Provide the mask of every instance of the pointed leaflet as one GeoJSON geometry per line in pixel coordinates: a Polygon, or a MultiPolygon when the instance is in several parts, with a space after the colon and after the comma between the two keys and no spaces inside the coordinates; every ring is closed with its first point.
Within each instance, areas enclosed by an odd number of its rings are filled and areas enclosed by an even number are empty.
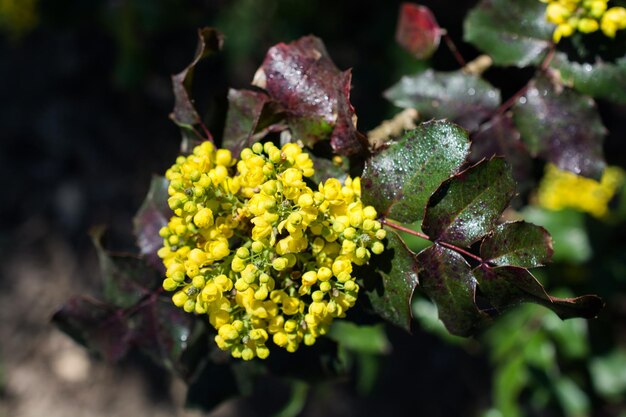
{"type": "Polygon", "coordinates": [[[537,64],[550,46],[554,25],[546,21],[545,17],[546,5],[537,0],[482,0],[468,15],[464,24],[464,39],[489,55],[496,65],[524,67],[533,64],[537,64]]]}
{"type": "Polygon", "coordinates": [[[190,91],[194,70],[198,62],[210,55],[221,50],[223,43],[223,35],[215,29],[206,27],[198,30],[198,43],[196,52],[193,61],[181,72],[172,76],[172,82],[175,101],[175,106],[170,117],[181,129],[185,137],[185,133],[193,132],[193,126],[201,123],[201,119],[194,106],[192,98],[190,96],[190,91]]]}
{"type": "Polygon", "coordinates": [[[626,104],[626,56],[619,58],[614,62],[600,61],[589,63],[581,63],[568,60],[567,55],[563,53],[557,53],[549,65],[558,70],[562,79],[564,84],[573,86],[576,90],[594,97],[606,99],[622,104],[626,104]]]}
{"type": "Polygon", "coordinates": [[[606,132],[596,107],[592,99],[566,87],[556,86],[546,77],[539,77],[531,82],[523,100],[518,101],[513,109],[514,121],[531,153],[539,156],[553,163],[562,169],[570,171],[578,175],[599,179],[604,169],[605,165],[602,149],[602,143],[606,132]]]}
{"type": "Polygon", "coordinates": [[[289,44],[279,43],[269,50],[262,65],[257,72],[253,84],[266,90],[271,98],[282,106],[287,116],[287,120],[293,134],[294,139],[301,140],[307,145],[312,147],[317,141],[330,138],[334,151],[345,156],[364,152],[364,137],[357,131],[353,120],[355,111],[349,101],[351,76],[349,71],[340,72],[331,60],[321,40],[312,36],[306,36],[289,44]]]}
{"type": "Polygon", "coordinates": [[[476,75],[467,74],[463,71],[445,72],[437,72],[429,69],[425,71],[412,76],[404,76],[399,82],[383,93],[386,98],[399,107],[417,109],[422,119],[437,118],[447,118],[459,124],[470,131],[476,129],[483,120],[493,113],[500,103],[500,91],[476,75]]]}
{"type": "Polygon", "coordinates": [[[362,279],[362,293],[366,296],[374,311],[389,322],[410,331],[411,313],[410,301],[414,290],[418,282],[417,267],[415,260],[415,254],[408,249],[395,231],[388,230],[384,254],[379,256],[373,256],[367,266],[355,267],[355,276],[362,279]]]}
{"type": "Polygon", "coordinates": [[[436,51],[439,46],[443,31],[439,26],[429,8],[412,3],[402,3],[398,19],[395,38],[399,45],[412,54],[418,59],[427,59],[436,51]]]}
{"type": "Polygon", "coordinates": [[[553,253],[552,239],[549,234],[543,227],[521,221],[520,222],[506,223],[499,225],[485,238],[481,244],[480,252],[481,256],[485,262],[492,263],[499,266],[515,266],[524,268],[528,268],[541,266],[549,262],[553,253]]]}
{"type": "Polygon", "coordinates": [[[398,141],[389,143],[387,148],[383,149],[366,161],[361,181],[363,189],[363,204],[374,206],[378,212],[386,217],[410,224],[422,218],[425,205],[431,195],[445,179],[456,173],[468,154],[469,144],[467,132],[458,126],[445,121],[424,122],[415,129],[407,132],[398,141]]]}
{"type": "Polygon", "coordinates": [[[558,298],[549,296],[543,287],[533,276],[529,271],[523,268],[507,266],[493,268],[484,264],[474,269],[474,274],[478,282],[481,293],[497,311],[498,314],[521,303],[530,302],[542,305],[552,310],[563,319],[578,317],[589,318],[595,317],[603,306],[602,300],[598,296],[588,295],[575,298],[558,298]]]}
{"type": "Polygon", "coordinates": [[[141,255],[146,261],[150,265],[163,272],[165,271],[161,260],[156,253],[163,245],[163,239],[159,234],[160,229],[167,225],[168,221],[172,214],[171,210],[167,204],[168,194],[167,190],[169,182],[166,178],[159,176],[153,176],[151,182],[149,190],[139,210],[133,219],[134,232],[141,255]]]}
{"type": "Polygon", "coordinates": [[[430,236],[432,240],[445,242],[461,246],[468,247],[491,231],[515,193],[515,183],[509,168],[504,159],[498,157],[494,159],[480,163],[454,176],[442,184],[429,200],[422,226],[423,231],[430,236]]]}
{"type": "Polygon", "coordinates": [[[475,304],[476,286],[476,280],[473,275],[470,266],[460,254],[450,249],[435,244],[419,253],[417,259],[419,270],[420,287],[437,306],[439,316],[450,333],[460,336],[468,336],[472,334],[486,317],[475,304]]]}
{"type": "Polygon", "coordinates": [[[90,297],[80,296],[69,299],[54,315],[52,320],[59,328],[78,342],[93,350],[109,361],[117,361],[125,355],[130,347],[132,336],[125,317],[122,310],[113,306],[90,297]]]}
{"type": "Polygon", "coordinates": [[[251,138],[257,127],[263,110],[269,98],[264,92],[248,90],[240,90],[230,89],[228,93],[228,111],[225,124],[222,146],[231,150],[234,158],[238,158],[239,154],[242,149],[251,145],[251,138]]]}

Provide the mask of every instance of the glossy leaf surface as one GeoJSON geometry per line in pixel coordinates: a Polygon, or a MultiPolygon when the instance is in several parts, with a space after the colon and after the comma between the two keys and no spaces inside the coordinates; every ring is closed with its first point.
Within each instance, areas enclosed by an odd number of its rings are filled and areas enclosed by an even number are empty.
{"type": "Polygon", "coordinates": [[[504,160],[499,157],[480,163],[456,175],[443,183],[429,201],[422,227],[425,233],[429,235],[432,240],[446,242],[462,246],[468,247],[491,231],[515,193],[515,184],[508,166],[504,160]]]}
{"type": "Polygon", "coordinates": [[[425,205],[431,195],[442,182],[457,172],[469,153],[469,143],[467,132],[458,126],[446,121],[425,122],[413,130],[407,132],[398,141],[392,142],[387,147],[371,157],[366,163],[361,180],[362,184],[364,204],[375,206],[380,215],[409,224],[422,218],[425,205]]]}
{"type": "Polygon", "coordinates": [[[526,268],[538,267],[544,265],[550,261],[553,253],[552,239],[549,234],[543,227],[525,222],[513,222],[499,225],[483,240],[480,250],[481,257],[487,262],[500,266],[514,266],[526,268]]]}

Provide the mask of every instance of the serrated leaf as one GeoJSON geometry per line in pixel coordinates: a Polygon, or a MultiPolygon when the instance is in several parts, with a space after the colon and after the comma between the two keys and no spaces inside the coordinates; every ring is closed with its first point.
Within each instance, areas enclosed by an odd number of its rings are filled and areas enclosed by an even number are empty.
{"type": "Polygon", "coordinates": [[[468,14],[464,23],[464,40],[472,44],[490,56],[496,65],[524,67],[540,62],[544,54],[550,46],[554,25],[545,20],[546,5],[536,0],[483,0],[468,14]]]}
{"type": "Polygon", "coordinates": [[[553,260],[556,261],[579,264],[587,261],[594,255],[585,225],[585,214],[574,210],[570,210],[550,211],[536,207],[528,206],[521,213],[526,220],[545,227],[552,236],[554,247],[554,253],[553,260]]]}
{"type": "Polygon", "coordinates": [[[514,266],[526,268],[538,267],[544,265],[550,261],[553,253],[552,237],[548,233],[543,227],[521,221],[519,222],[505,223],[497,226],[483,241],[480,248],[480,254],[484,261],[500,266],[514,266]]]}
{"type": "Polygon", "coordinates": [[[424,232],[430,236],[431,240],[447,242],[455,245],[468,247],[491,231],[515,193],[515,183],[509,168],[505,160],[501,158],[495,158],[480,163],[456,175],[443,183],[430,199],[427,206],[422,228],[424,232]]]}
{"type": "Polygon", "coordinates": [[[349,100],[351,76],[350,70],[341,72],[331,60],[322,41],[314,36],[305,36],[289,44],[280,43],[270,48],[263,63],[257,72],[253,84],[266,90],[271,98],[282,106],[295,139],[300,140],[311,147],[318,141],[330,138],[332,146],[336,153],[344,155],[352,155],[364,152],[366,141],[353,122],[354,110],[349,100]]]}
{"type": "Polygon", "coordinates": [[[158,364],[184,377],[188,376],[194,369],[187,369],[181,359],[184,352],[192,342],[196,321],[195,317],[174,306],[171,301],[155,294],[140,304],[132,316],[133,330],[133,340],[140,349],[147,354],[158,364]]]}
{"type": "Polygon", "coordinates": [[[355,268],[355,276],[361,279],[363,284],[362,292],[368,300],[373,310],[383,318],[396,325],[410,332],[411,314],[411,297],[418,282],[417,269],[415,254],[410,251],[399,236],[393,230],[388,230],[385,245],[385,251],[383,255],[371,257],[369,265],[355,268]]]}
{"type": "Polygon", "coordinates": [[[423,123],[413,130],[407,132],[397,141],[393,142],[366,161],[361,180],[364,204],[374,206],[380,215],[406,223],[412,223],[423,218],[425,205],[433,192],[439,187],[440,183],[456,173],[468,155],[469,143],[467,132],[458,126],[446,121],[432,121],[423,123]]]}
{"type": "Polygon", "coordinates": [[[439,244],[435,244],[419,253],[417,259],[419,270],[420,287],[429,298],[437,305],[439,317],[450,333],[459,336],[469,336],[475,331],[486,317],[475,304],[476,286],[476,280],[472,273],[470,266],[460,254],[439,244]]]}
{"type": "Polygon", "coordinates": [[[500,91],[476,75],[468,74],[462,71],[440,72],[429,69],[423,72],[410,76],[405,76],[396,84],[384,92],[384,96],[398,107],[416,109],[422,119],[437,118],[447,118],[459,124],[470,131],[476,129],[483,120],[493,113],[500,103],[500,91]]]}
{"type": "Polygon", "coordinates": [[[557,69],[564,84],[568,85],[581,92],[597,98],[601,98],[613,101],[622,104],[626,103],[626,57],[619,58],[615,62],[601,61],[590,63],[581,63],[569,60],[565,53],[556,53],[550,64],[552,68],[557,69]]]}
{"type": "Polygon", "coordinates": [[[242,149],[251,145],[251,139],[256,129],[263,110],[270,97],[265,93],[260,91],[230,89],[228,93],[228,110],[225,125],[222,146],[231,150],[234,158],[238,158],[239,154],[242,149]]]}
{"type": "Polygon", "coordinates": [[[597,296],[589,295],[573,298],[560,298],[549,296],[543,287],[527,269],[509,266],[499,267],[493,267],[483,264],[473,270],[478,282],[481,293],[499,314],[508,309],[522,303],[530,302],[542,305],[554,311],[561,319],[565,319],[578,317],[589,318],[595,317],[603,306],[602,300],[597,296]]]}
{"type": "Polygon", "coordinates": [[[159,230],[163,227],[167,225],[169,218],[173,215],[167,203],[169,181],[164,177],[154,175],[152,178],[148,192],[141,206],[133,219],[133,229],[141,255],[145,259],[147,263],[160,271],[164,272],[164,267],[161,259],[158,257],[157,252],[163,245],[163,239],[159,234],[159,230]]]}
{"type": "Polygon", "coordinates": [[[595,104],[591,98],[566,87],[556,86],[546,77],[538,77],[530,82],[526,95],[513,107],[514,121],[530,152],[551,162],[561,169],[570,171],[578,175],[599,179],[606,165],[603,155],[602,144],[606,132],[595,104]]]}
{"type": "Polygon", "coordinates": [[[70,298],[53,316],[52,320],[60,329],[77,341],[100,355],[107,360],[113,362],[119,360],[126,354],[130,347],[132,337],[125,317],[122,310],[93,298],[84,296],[70,298]]]}
{"type": "Polygon", "coordinates": [[[385,333],[384,328],[381,324],[377,325],[358,325],[351,322],[340,320],[336,320],[332,325],[327,336],[341,345],[343,347],[359,353],[381,354],[388,353],[392,347],[385,333]]]}
{"type": "Polygon", "coordinates": [[[503,156],[511,165],[513,177],[519,185],[527,183],[532,177],[532,160],[530,155],[524,144],[521,140],[521,136],[514,124],[510,112],[502,115],[498,115],[492,118],[487,122],[481,125],[478,131],[472,135],[472,139],[469,162],[477,163],[483,159],[489,159],[494,156],[503,156]]]}
{"type": "Polygon", "coordinates": [[[443,31],[439,26],[433,14],[429,8],[412,3],[402,3],[400,9],[396,31],[395,39],[398,44],[418,59],[428,59],[438,49],[443,31]]]}
{"type": "Polygon", "coordinates": [[[175,101],[175,105],[170,117],[183,131],[183,136],[188,135],[195,136],[193,133],[193,126],[197,124],[201,123],[201,119],[195,108],[190,92],[195,66],[203,59],[221,50],[223,43],[223,35],[215,29],[206,27],[198,30],[198,42],[195,55],[191,63],[181,72],[172,76],[172,84],[175,101]]]}

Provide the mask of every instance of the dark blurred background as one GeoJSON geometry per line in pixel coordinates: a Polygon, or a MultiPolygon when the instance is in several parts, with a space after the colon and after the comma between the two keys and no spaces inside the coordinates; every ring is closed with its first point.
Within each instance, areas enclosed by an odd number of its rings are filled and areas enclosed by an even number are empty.
{"type": "MultiPolygon", "coordinates": [[[[189,64],[195,49],[197,27],[215,26],[225,34],[224,53],[197,68],[194,92],[215,136],[220,138],[228,88],[246,88],[270,46],[309,34],[320,36],[339,69],[353,68],[352,100],[362,132],[371,129],[396,112],[380,93],[404,75],[425,68],[393,42],[400,1],[216,0],[0,0],[0,340],[0,416],[119,416],[202,415],[181,409],[184,387],[136,356],[113,368],[92,357],[49,324],[50,314],[72,294],[99,291],[96,256],[87,231],[95,225],[107,225],[110,248],[133,251],[132,217],[143,200],[153,173],[162,173],[174,160],[180,145],[180,132],[167,116],[174,106],[169,77],[189,64]]],[[[380,395],[370,402],[330,394],[335,408],[325,404],[308,407],[309,415],[398,415],[408,405],[428,416],[475,415],[489,404],[490,382],[486,355],[469,353],[423,331],[411,337],[392,330],[389,335],[397,349],[381,373],[387,385],[380,388],[380,395]]],[[[430,7],[468,60],[478,56],[474,48],[462,42],[462,19],[474,1],[436,0],[421,2],[430,7]]],[[[531,73],[513,69],[499,85],[505,97],[521,86],[531,73]]],[[[429,63],[442,71],[459,68],[449,50],[442,46],[429,63]]],[[[215,415],[258,415],[250,403],[232,403],[218,409],[215,415]]],[[[609,130],[615,131],[624,111],[607,105],[609,130]]],[[[609,159],[622,159],[621,147],[609,140],[609,159]]]]}

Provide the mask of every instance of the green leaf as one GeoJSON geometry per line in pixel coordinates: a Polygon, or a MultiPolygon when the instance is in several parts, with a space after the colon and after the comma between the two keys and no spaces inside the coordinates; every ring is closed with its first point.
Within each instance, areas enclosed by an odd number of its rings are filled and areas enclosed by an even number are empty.
{"type": "Polygon", "coordinates": [[[531,153],[546,159],[562,169],[570,171],[578,175],[599,179],[606,165],[603,157],[602,144],[606,132],[595,104],[592,99],[569,88],[553,84],[547,77],[538,77],[530,82],[526,93],[513,108],[514,121],[531,153]]]}
{"type": "Polygon", "coordinates": [[[588,295],[575,298],[560,298],[549,296],[543,287],[527,269],[509,266],[501,267],[493,267],[483,264],[474,269],[474,274],[478,282],[481,293],[488,301],[495,310],[494,314],[500,314],[504,311],[521,303],[531,302],[542,305],[552,310],[562,319],[579,317],[586,318],[594,318],[603,306],[602,300],[598,296],[588,295]]]}
{"type": "Polygon", "coordinates": [[[164,272],[164,267],[161,259],[158,257],[157,252],[163,245],[163,239],[159,234],[159,230],[167,224],[172,212],[167,202],[169,181],[164,177],[156,175],[152,177],[149,190],[141,206],[133,219],[133,229],[141,255],[146,261],[150,265],[164,272]]]}
{"type": "Polygon", "coordinates": [[[337,320],[332,324],[328,334],[330,338],[338,343],[343,347],[353,351],[362,353],[379,354],[389,353],[391,346],[386,335],[382,324],[374,325],[360,325],[350,322],[341,320],[337,320]]]}
{"type": "Polygon", "coordinates": [[[553,240],[554,250],[553,260],[578,264],[588,261],[593,255],[590,241],[585,226],[585,214],[574,210],[569,210],[551,211],[536,207],[528,206],[521,213],[527,221],[540,225],[546,228],[551,235],[553,240]]]}
{"type": "Polygon", "coordinates": [[[411,299],[415,288],[418,282],[417,267],[414,254],[406,246],[400,237],[393,231],[387,229],[387,237],[385,243],[385,252],[381,255],[372,257],[368,266],[355,267],[355,276],[361,278],[363,284],[362,292],[368,300],[373,310],[382,317],[392,323],[410,332],[411,316],[411,299]]]}
{"type": "Polygon", "coordinates": [[[557,397],[562,407],[566,417],[582,417],[589,416],[590,410],[590,402],[587,395],[572,379],[565,377],[559,377],[554,385],[554,386],[557,397]]]}
{"type": "Polygon", "coordinates": [[[206,27],[198,30],[198,42],[196,52],[193,60],[184,70],[179,73],[172,76],[172,82],[175,101],[175,105],[170,117],[183,131],[183,136],[189,135],[194,136],[193,131],[193,126],[201,123],[201,118],[196,110],[191,97],[190,92],[195,66],[203,59],[221,50],[223,43],[223,35],[215,29],[206,27]]]}
{"type": "Polygon", "coordinates": [[[120,360],[129,350],[132,338],[131,332],[122,310],[93,298],[84,296],[79,296],[70,299],[53,315],[52,320],[59,328],[75,340],[97,353],[107,360],[112,362],[120,360]]]}
{"type": "Polygon", "coordinates": [[[549,65],[560,72],[560,77],[565,85],[570,85],[575,89],[583,93],[597,98],[601,98],[613,101],[622,104],[626,103],[626,57],[620,58],[614,62],[603,61],[599,61],[591,63],[582,63],[570,61],[565,53],[557,53],[549,65]]]}
{"type": "Polygon", "coordinates": [[[443,183],[429,200],[422,227],[424,231],[433,240],[446,242],[456,245],[468,247],[491,231],[515,193],[515,183],[507,163],[501,158],[495,158],[480,163],[456,175],[443,183]]]}
{"type": "Polygon", "coordinates": [[[499,266],[515,266],[527,268],[542,266],[550,261],[553,253],[553,249],[552,240],[549,234],[543,227],[529,223],[523,222],[505,223],[497,226],[495,230],[486,237],[481,244],[480,253],[485,262],[492,263],[499,266]]]}
{"type": "Polygon", "coordinates": [[[251,145],[252,140],[252,136],[255,132],[263,110],[269,99],[266,93],[258,91],[230,89],[228,93],[228,110],[225,125],[222,146],[231,150],[234,158],[238,158],[239,154],[242,149],[251,145]]]}
{"type": "Polygon", "coordinates": [[[439,186],[441,182],[458,172],[459,168],[468,155],[469,143],[467,132],[458,126],[446,121],[433,121],[423,123],[413,130],[408,132],[397,141],[393,142],[366,161],[361,181],[363,190],[363,204],[374,206],[380,215],[410,224],[423,218],[424,207],[431,195],[439,186]]]}
{"type": "Polygon", "coordinates": [[[399,82],[384,93],[385,97],[398,107],[416,109],[422,119],[439,118],[447,118],[457,123],[470,131],[476,129],[483,120],[493,113],[500,103],[500,91],[476,75],[468,74],[460,70],[452,72],[437,72],[429,69],[423,72],[410,76],[404,76],[399,82]]]}
{"type": "Polygon", "coordinates": [[[614,350],[605,356],[594,358],[591,362],[589,368],[594,388],[602,395],[610,399],[620,401],[626,392],[626,372],[623,371],[626,369],[626,350],[619,348],[614,350]]]}
{"type": "Polygon", "coordinates": [[[482,0],[468,15],[464,24],[464,40],[472,44],[490,56],[496,65],[524,67],[540,62],[544,54],[550,46],[554,25],[546,21],[545,17],[546,5],[536,0],[482,0]]]}
{"type": "Polygon", "coordinates": [[[439,317],[450,333],[460,336],[468,336],[475,332],[481,323],[486,317],[475,304],[476,286],[476,280],[471,270],[470,266],[460,254],[438,244],[436,244],[419,253],[417,257],[419,268],[420,287],[429,298],[437,305],[439,317]]]}

